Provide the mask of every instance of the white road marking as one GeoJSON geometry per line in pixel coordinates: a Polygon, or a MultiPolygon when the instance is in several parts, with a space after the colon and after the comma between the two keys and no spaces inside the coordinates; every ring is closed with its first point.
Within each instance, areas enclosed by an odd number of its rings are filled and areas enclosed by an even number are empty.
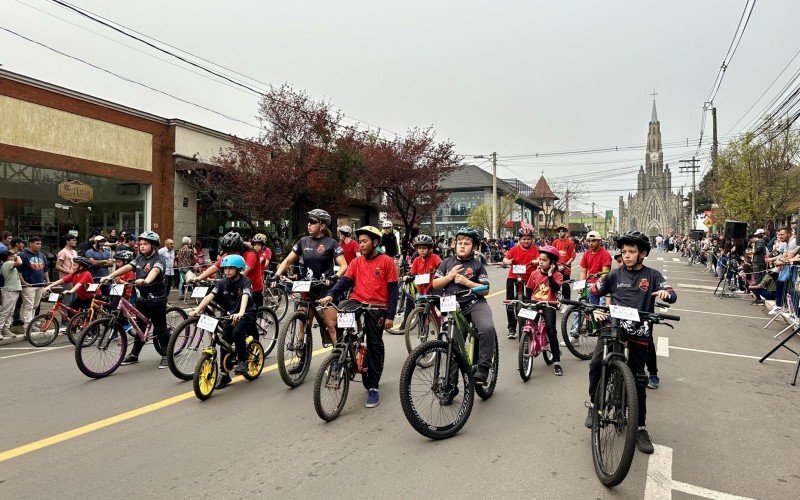
{"type": "Polygon", "coordinates": [[[695,288],[709,290],[716,290],[717,288],[716,286],[698,285],[683,283],[677,283],[677,285],[675,286],[682,287],[691,288],[695,288]]]}
{"type": "Polygon", "coordinates": [[[658,261],[662,261],[665,259],[662,257],[657,257],[656,260],[658,261]]]}
{"type": "MultiPolygon", "coordinates": [[[[698,349],[689,348],[673,346],[669,346],[670,349],[673,349],[686,351],[702,353],[720,355],[725,356],[760,360],[762,357],[749,355],[722,352],[698,349]]],[[[765,361],[771,361],[787,363],[792,364],[796,364],[797,361],[793,360],[789,360],[775,359],[769,358],[765,361]]]]}
{"type": "MultiPolygon", "coordinates": [[[[708,291],[704,290],[700,290],[686,289],[682,288],[679,290],[681,293],[685,293],[689,292],[694,293],[699,293],[708,294],[708,291]]],[[[678,287],[680,287],[680,285],[676,285],[676,289],[678,287]]]]}
{"type": "Polygon", "coordinates": [[[689,312],[693,313],[714,315],[723,316],[733,317],[747,319],[751,319],[764,320],[768,318],[762,316],[758,317],[732,314],[725,313],[721,313],[706,311],[689,310],[685,309],[674,308],[670,308],[670,311],[676,311],[689,312]]]}
{"type": "Polygon", "coordinates": [[[716,286],[719,280],[712,277],[713,278],[694,278],[682,277],[679,279],[686,281],[698,281],[703,282],[712,283],[716,286]]]}
{"type": "Polygon", "coordinates": [[[657,337],[656,352],[656,356],[669,357],[669,341],[668,337],[657,337]]]}
{"type": "Polygon", "coordinates": [[[0,359],[6,359],[18,357],[33,354],[44,352],[48,352],[51,351],[71,347],[75,348],[71,345],[64,345],[66,346],[61,346],[49,348],[44,348],[33,351],[17,354],[6,356],[1,356],[0,359]]]}
{"type": "Polygon", "coordinates": [[[673,262],[681,262],[681,259],[679,258],[673,258],[673,260],[672,258],[673,262]]]}
{"type": "Polygon", "coordinates": [[[650,500],[671,500],[673,490],[700,497],[718,500],[753,500],[747,497],[738,496],[674,480],[672,476],[672,465],[673,451],[670,447],[654,444],[654,453],[649,456],[644,498],[650,500]]]}

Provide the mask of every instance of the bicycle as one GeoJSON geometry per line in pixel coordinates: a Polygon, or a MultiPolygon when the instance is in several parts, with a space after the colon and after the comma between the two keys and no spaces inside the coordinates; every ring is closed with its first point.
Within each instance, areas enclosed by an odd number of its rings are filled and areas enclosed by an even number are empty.
{"type": "MultiPolygon", "coordinates": [[[[512,309],[515,316],[517,316],[519,312],[519,304],[525,299],[525,288],[526,284],[524,280],[524,276],[527,271],[527,266],[523,264],[514,264],[512,267],[512,272],[516,277],[514,285],[514,298],[510,301],[504,301],[508,308],[512,309]]],[[[506,269],[508,265],[502,265],[501,268],[506,269]]]]}
{"type": "Polygon", "coordinates": [[[54,292],[49,295],[48,300],[55,303],[49,312],[40,314],[36,316],[26,325],[25,334],[26,339],[33,347],[45,347],[53,343],[60,331],[61,321],[65,322],[67,326],[66,334],[70,342],[74,345],[76,343],[73,329],[72,319],[85,309],[77,309],[67,306],[62,302],[64,294],[54,292]]]}
{"type": "MultiPolygon", "coordinates": [[[[600,323],[596,321],[589,311],[580,306],[568,305],[563,312],[561,320],[561,329],[564,346],[578,359],[587,360],[591,359],[597,343],[597,332],[600,327],[600,323]]],[[[571,285],[581,292],[577,303],[589,304],[589,296],[592,283],[585,280],[581,281],[570,280],[571,285]]],[[[589,276],[589,278],[604,276],[608,272],[601,272],[589,276]]],[[[575,301],[560,300],[561,304],[575,303],[575,301]]]]}
{"type": "MultiPolygon", "coordinates": [[[[202,349],[202,353],[193,372],[193,389],[196,397],[202,401],[207,400],[214,391],[220,370],[228,372],[234,369],[236,359],[235,348],[223,338],[223,331],[231,326],[230,314],[217,318],[200,314],[198,318],[198,328],[210,333],[211,338],[210,345],[202,349]],[[219,361],[218,345],[222,347],[224,353],[219,361]]],[[[249,382],[258,378],[263,370],[265,357],[264,349],[260,342],[252,336],[247,336],[246,341],[248,351],[247,370],[243,375],[249,382]]]]}
{"type": "Polygon", "coordinates": [[[423,436],[433,439],[443,439],[451,437],[460,431],[468,419],[472,410],[475,392],[484,400],[491,397],[496,386],[499,363],[499,344],[495,338],[491,367],[485,385],[476,386],[472,378],[474,370],[473,365],[478,359],[477,329],[466,319],[456,303],[456,297],[488,290],[488,286],[479,286],[469,290],[461,291],[449,296],[437,297],[443,317],[438,339],[425,342],[412,351],[404,363],[400,379],[400,398],[404,414],[413,428],[423,436]]]}
{"type": "Polygon", "coordinates": [[[405,343],[407,351],[409,354],[417,347],[427,341],[436,338],[441,326],[441,316],[436,307],[438,300],[437,296],[425,295],[420,295],[416,301],[416,307],[409,313],[405,330],[405,343]]]}
{"type": "MultiPolygon", "coordinates": [[[[627,341],[623,339],[619,320],[643,321],[658,324],[664,321],[679,321],[681,317],[669,314],[641,311],[630,308],[607,307],[565,300],[562,302],[591,310],[610,311],[612,319],[612,326],[602,328],[598,334],[603,350],[600,379],[592,403],[586,403],[592,410],[592,417],[591,437],[593,461],[596,474],[603,484],[610,487],[620,484],[625,478],[631,465],[634,454],[639,411],[635,378],[627,363],[628,353],[627,341]]],[[[669,323],[662,323],[673,328],[669,323]]],[[[662,308],[666,305],[656,304],[662,308]]]]}
{"type": "Polygon", "coordinates": [[[410,311],[407,318],[406,313],[409,304],[414,304],[414,298],[416,294],[415,276],[406,275],[400,278],[400,290],[394,324],[398,326],[385,330],[392,335],[405,335],[405,324],[410,318],[410,311]]]}
{"type": "MultiPolygon", "coordinates": [[[[199,316],[189,317],[179,324],[171,334],[167,347],[167,358],[169,369],[174,376],[182,380],[192,380],[197,363],[206,348],[210,346],[212,339],[208,331],[198,327],[199,316]]],[[[264,357],[268,356],[277,343],[279,322],[273,310],[267,306],[263,306],[255,310],[255,338],[265,340],[264,357]]],[[[212,301],[206,310],[211,310],[214,314],[205,314],[209,316],[222,317],[226,313],[212,301]]],[[[200,290],[204,296],[209,292],[198,286],[195,290],[200,290]]]]}
{"type": "Polygon", "coordinates": [[[326,421],[333,421],[341,414],[349,392],[349,382],[354,379],[356,374],[362,374],[367,371],[365,333],[363,326],[363,319],[358,320],[357,316],[369,311],[382,311],[381,308],[361,302],[356,308],[339,308],[332,304],[328,306],[334,308],[337,312],[337,324],[342,330],[330,354],[322,363],[316,376],[314,388],[314,407],[319,417],[326,421]]]}
{"type": "MultiPolygon", "coordinates": [[[[107,317],[95,320],[86,327],[77,338],[75,349],[75,360],[80,372],[91,378],[103,378],[112,374],[121,364],[127,351],[128,335],[135,336],[145,343],[151,339],[158,353],[162,356],[166,354],[166,346],[162,346],[153,332],[152,321],[147,318],[126,299],[121,296],[118,308],[107,317]],[[139,320],[145,324],[144,330],[139,325],[139,320]],[[123,327],[122,318],[129,323],[123,327]]],[[[167,327],[171,334],[179,323],[187,318],[187,314],[180,307],[168,307],[166,311],[167,327]]],[[[122,295],[123,286],[132,286],[132,283],[112,285],[112,295],[122,295]]]]}
{"type": "Polygon", "coordinates": [[[67,334],[72,344],[76,343],[77,336],[92,322],[97,319],[103,317],[108,317],[110,314],[110,310],[111,305],[108,297],[99,298],[96,294],[88,307],[71,318],[68,324],[67,334]]]}
{"type": "MultiPolygon", "coordinates": [[[[524,319],[524,324],[520,324],[520,330],[518,348],[518,371],[523,381],[527,381],[531,378],[533,370],[533,360],[541,353],[547,366],[554,362],[551,351],[542,312],[546,308],[557,310],[557,307],[547,302],[524,300],[519,303],[519,317],[524,319]]],[[[517,302],[515,301],[503,301],[507,302],[517,302]]]]}
{"type": "Polygon", "coordinates": [[[271,308],[279,321],[283,320],[288,311],[289,301],[289,295],[286,289],[280,282],[280,278],[268,272],[265,277],[265,287],[263,291],[264,299],[264,305],[271,308]]]}

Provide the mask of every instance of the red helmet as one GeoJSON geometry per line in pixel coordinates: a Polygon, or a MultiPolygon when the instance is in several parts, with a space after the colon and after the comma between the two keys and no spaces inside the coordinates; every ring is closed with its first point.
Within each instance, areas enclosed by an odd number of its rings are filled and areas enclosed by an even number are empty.
{"type": "Polygon", "coordinates": [[[558,249],[551,245],[547,245],[539,248],[539,253],[546,253],[550,257],[551,263],[556,264],[560,257],[560,253],[558,249]]]}
{"type": "Polygon", "coordinates": [[[518,231],[518,236],[521,237],[526,236],[533,237],[534,235],[534,228],[529,226],[522,226],[518,231]]]}

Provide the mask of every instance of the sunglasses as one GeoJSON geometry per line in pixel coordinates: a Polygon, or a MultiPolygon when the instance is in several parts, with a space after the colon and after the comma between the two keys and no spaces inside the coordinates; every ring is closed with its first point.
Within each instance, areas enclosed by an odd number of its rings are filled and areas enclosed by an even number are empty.
{"type": "Polygon", "coordinates": [[[321,223],[320,222],[319,220],[309,219],[307,224],[309,225],[313,225],[321,223]]]}

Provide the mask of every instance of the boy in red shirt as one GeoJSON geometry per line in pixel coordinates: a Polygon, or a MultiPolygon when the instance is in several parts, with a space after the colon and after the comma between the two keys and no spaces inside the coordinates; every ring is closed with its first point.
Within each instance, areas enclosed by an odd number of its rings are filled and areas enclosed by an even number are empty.
{"type": "MultiPolygon", "coordinates": [[[[591,231],[587,234],[588,248],[583,255],[580,265],[581,269],[580,280],[585,280],[589,283],[596,283],[599,279],[598,273],[610,271],[611,267],[612,258],[609,252],[601,246],[600,234],[596,231],[591,231]]],[[[592,291],[590,291],[589,298],[591,304],[599,305],[599,297],[592,291]]]]}
{"type": "Polygon", "coordinates": [[[572,264],[576,256],[575,246],[568,233],[568,229],[564,226],[559,226],[557,229],[558,238],[553,241],[552,245],[558,249],[560,255],[558,269],[564,277],[565,283],[562,284],[561,289],[563,298],[569,300],[571,296],[570,284],[565,282],[570,279],[572,264]]]}
{"type": "MultiPolygon", "coordinates": [[[[382,231],[372,226],[365,226],[356,230],[355,234],[358,239],[361,255],[352,261],[346,272],[318,303],[323,306],[331,302],[333,298],[353,287],[349,300],[378,306],[386,310],[379,313],[372,311],[365,313],[364,326],[366,333],[366,342],[367,372],[363,374],[362,381],[368,392],[365,405],[368,409],[378,406],[380,400],[378,387],[383,369],[385,349],[382,337],[384,329],[392,328],[396,310],[399,291],[397,269],[394,259],[376,250],[382,239],[382,231]]],[[[339,307],[346,307],[348,301],[344,301],[339,307]]]]}
{"type": "Polygon", "coordinates": [[[433,252],[434,242],[429,235],[419,234],[412,243],[418,255],[412,263],[410,273],[413,277],[424,275],[431,275],[427,284],[417,284],[417,290],[419,294],[428,294],[431,288],[432,276],[438,268],[442,261],[440,257],[433,252]]]}
{"type": "Polygon", "coordinates": [[[263,294],[264,284],[263,269],[259,257],[255,251],[246,247],[242,238],[238,232],[231,231],[224,235],[220,240],[220,246],[223,253],[216,262],[193,280],[191,282],[201,281],[217,273],[221,268],[221,264],[224,257],[231,254],[243,256],[246,265],[244,275],[250,280],[252,287],[252,295],[253,303],[256,308],[263,307],[263,294]]]}
{"type": "MultiPolygon", "coordinates": [[[[526,272],[522,275],[523,283],[527,282],[531,273],[536,268],[539,251],[537,246],[533,244],[533,228],[527,225],[520,228],[518,232],[519,238],[519,243],[509,250],[503,258],[502,263],[507,266],[511,266],[508,273],[506,285],[506,299],[511,300],[515,298],[515,289],[518,275],[513,272],[513,265],[522,265],[526,266],[526,272]]],[[[507,307],[507,316],[508,339],[515,339],[517,334],[516,317],[513,308],[507,307]]]]}
{"type": "MultiPolygon", "coordinates": [[[[528,290],[528,298],[534,301],[545,301],[553,303],[557,303],[557,292],[563,282],[563,276],[557,269],[557,264],[560,257],[560,251],[553,246],[543,246],[539,251],[538,268],[531,274],[526,286],[528,290]]],[[[558,376],[563,375],[563,370],[560,364],[560,350],[556,327],[556,308],[544,308],[541,312],[544,318],[546,331],[554,363],[554,374],[558,376]]]]}
{"type": "Polygon", "coordinates": [[[73,267],[71,273],[60,279],[47,285],[44,289],[43,293],[49,293],[52,288],[69,282],[73,285],[71,289],[63,291],[62,295],[76,294],[75,298],[69,306],[75,309],[82,309],[90,305],[94,292],[88,292],[88,286],[94,282],[90,271],[91,265],[86,257],[76,257],[73,261],[73,267]]]}
{"type": "Polygon", "coordinates": [[[358,256],[360,255],[360,247],[358,243],[351,238],[352,229],[346,225],[339,228],[338,232],[339,234],[339,245],[343,252],[344,257],[348,265],[358,256]]]}
{"type": "Polygon", "coordinates": [[[264,272],[268,271],[271,259],[272,259],[272,251],[267,245],[267,239],[266,235],[262,233],[258,233],[253,237],[251,242],[254,250],[258,256],[262,269],[264,272]]]}

